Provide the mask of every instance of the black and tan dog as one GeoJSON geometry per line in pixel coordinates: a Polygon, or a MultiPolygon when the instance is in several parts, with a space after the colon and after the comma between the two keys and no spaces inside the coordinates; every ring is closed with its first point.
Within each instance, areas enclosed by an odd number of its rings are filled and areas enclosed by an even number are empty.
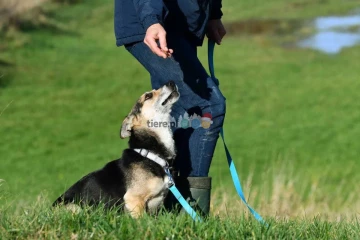
{"type": "Polygon", "coordinates": [[[129,114],[122,123],[120,134],[121,138],[129,137],[129,148],[124,150],[121,158],[110,162],[101,169],[88,174],[77,182],[55,201],[53,205],[64,204],[80,204],[95,205],[101,202],[107,207],[118,206],[123,206],[126,211],[130,212],[131,216],[137,217],[147,210],[150,212],[155,211],[163,202],[168,192],[169,181],[170,179],[165,172],[164,167],[171,163],[175,156],[175,148],[171,130],[168,125],[170,122],[170,114],[172,106],[179,98],[179,93],[176,86],[173,82],[169,82],[160,89],[145,93],[141,96],[129,114]],[[149,126],[149,120],[153,123],[158,122],[157,127],[149,126]]]}

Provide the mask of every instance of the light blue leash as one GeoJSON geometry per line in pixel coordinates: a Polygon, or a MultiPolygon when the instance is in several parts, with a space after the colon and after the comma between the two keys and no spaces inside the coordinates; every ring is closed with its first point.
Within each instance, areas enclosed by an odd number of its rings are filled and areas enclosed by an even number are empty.
{"type": "Polygon", "coordinates": [[[195,211],[184,198],[178,190],[175,185],[174,185],[169,188],[169,189],[179,202],[182,206],[185,211],[191,216],[194,221],[202,222],[202,220],[197,214],[195,211]]]}
{"type": "Polygon", "coordinates": [[[179,202],[182,206],[185,211],[192,217],[194,221],[197,221],[202,222],[201,218],[200,218],[190,205],[184,198],[176,187],[175,182],[172,175],[170,171],[170,168],[168,162],[150,151],[146,149],[140,148],[134,148],[133,150],[138,153],[142,156],[154,162],[162,167],[163,167],[165,173],[168,177],[168,188],[179,202]]]}
{"type": "MultiPolygon", "coordinates": [[[[257,220],[262,223],[266,224],[262,217],[248,204],[245,198],[237,172],[231,156],[229,151],[226,145],[224,137],[223,128],[221,128],[220,132],[223,142],[232,179],[234,183],[235,188],[238,194],[244,203],[255,218],[257,220]]],[[[169,175],[170,183],[169,189],[182,206],[185,211],[191,216],[194,221],[202,222],[202,220],[195,211],[190,205],[184,198],[176,187],[174,181],[168,167],[164,169],[168,177],[169,175]]],[[[211,77],[217,84],[219,83],[215,76],[214,69],[214,62],[213,60],[214,56],[214,52],[215,42],[210,40],[209,39],[208,46],[208,61],[211,77]]]]}
{"type": "Polygon", "coordinates": [[[179,202],[185,211],[191,216],[194,221],[202,222],[202,219],[198,216],[196,212],[184,198],[179,191],[175,185],[175,183],[168,167],[165,167],[164,169],[169,178],[169,189],[175,197],[179,202]]]}
{"type": "MultiPolygon", "coordinates": [[[[238,194],[244,203],[252,214],[256,219],[257,220],[262,223],[265,223],[263,219],[247,202],[245,198],[237,172],[231,156],[225,142],[223,128],[221,128],[220,133],[220,134],[222,138],[225,150],[230,171],[234,185],[238,194]]],[[[211,77],[217,84],[219,83],[215,76],[214,69],[214,54],[215,42],[211,40],[209,40],[208,45],[208,61],[211,77]]]]}

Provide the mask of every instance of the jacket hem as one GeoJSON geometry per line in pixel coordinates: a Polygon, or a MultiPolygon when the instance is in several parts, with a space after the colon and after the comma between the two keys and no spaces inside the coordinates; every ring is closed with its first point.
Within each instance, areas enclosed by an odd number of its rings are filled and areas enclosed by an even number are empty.
{"type": "Polygon", "coordinates": [[[118,47],[122,46],[126,44],[129,44],[137,42],[143,41],[145,37],[145,33],[142,34],[134,35],[128,37],[116,38],[116,44],[118,47]]]}

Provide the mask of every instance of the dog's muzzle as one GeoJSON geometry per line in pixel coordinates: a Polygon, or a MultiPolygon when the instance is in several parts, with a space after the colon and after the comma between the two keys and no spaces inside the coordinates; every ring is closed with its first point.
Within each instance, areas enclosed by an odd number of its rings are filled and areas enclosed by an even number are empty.
{"type": "Polygon", "coordinates": [[[177,101],[180,95],[178,91],[178,89],[176,85],[173,81],[169,81],[164,87],[168,89],[164,90],[170,93],[169,94],[162,103],[163,106],[167,105],[170,101],[171,102],[173,103],[177,101]],[[175,99],[175,101],[171,101],[174,99],[175,99]]]}

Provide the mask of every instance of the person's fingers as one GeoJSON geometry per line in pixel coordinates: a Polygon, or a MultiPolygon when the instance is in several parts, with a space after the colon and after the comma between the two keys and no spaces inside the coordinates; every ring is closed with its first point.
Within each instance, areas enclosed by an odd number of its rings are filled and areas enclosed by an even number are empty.
{"type": "Polygon", "coordinates": [[[209,25],[208,28],[207,33],[207,37],[212,40],[214,40],[219,46],[221,43],[222,37],[219,31],[219,28],[216,26],[212,24],[213,25],[209,25]]]}
{"type": "Polygon", "coordinates": [[[168,51],[162,51],[168,56],[166,57],[171,57],[173,52],[173,50],[172,49],[168,49],[168,51]]]}
{"type": "Polygon", "coordinates": [[[166,52],[165,53],[167,57],[171,57],[173,55],[169,52],[170,51],[166,52]]]}
{"type": "Polygon", "coordinates": [[[221,40],[222,38],[217,30],[214,30],[213,33],[213,39],[219,46],[221,44],[221,40]]]}
{"type": "Polygon", "coordinates": [[[210,20],[207,26],[207,30],[206,34],[208,38],[214,41],[219,45],[220,45],[222,40],[226,33],[225,27],[223,25],[221,21],[222,20],[210,20]]]}
{"type": "Polygon", "coordinates": [[[164,32],[160,32],[158,35],[159,38],[160,48],[163,50],[161,51],[168,52],[167,44],[166,39],[166,33],[164,32]]]}
{"type": "Polygon", "coordinates": [[[173,50],[168,48],[167,45],[166,36],[166,32],[160,24],[154,24],[147,29],[146,35],[144,39],[144,43],[149,47],[152,52],[160,57],[166,58],[171,56],[173,52],[173,50]]]}
{"type": "Polygon", "coordinates": [[[151,39],[151,41],[149,42],[151,50],[157,55],[160,57],[166,58],[166,54],[162,51],[161,50],[158,46],[158,45],[155,40],[156,39],[151,39]]]}
{"type": "Polygon", "coordinates": [[[226,35],[226,31],[224,27],[222,26],[220,27],[219,27],[218,31],[221,38],[221,39],[226,35]]]}
{"type": "Polygon", "coordinates": [[[206,34],[209,39],[213,39],[214,41],[214,36],[213,31],[214,33],[214,28],[212,26],[208,26],[206,34]]]}
{"type": "Polygon", "coordinates": [[[161,50],[158,46],[154,37],[153,36],[149,36],[144,39],[145,44],[150,48],[152,52],[160,57],[166,58],[166,54],[163,52],[161,50]]]}

